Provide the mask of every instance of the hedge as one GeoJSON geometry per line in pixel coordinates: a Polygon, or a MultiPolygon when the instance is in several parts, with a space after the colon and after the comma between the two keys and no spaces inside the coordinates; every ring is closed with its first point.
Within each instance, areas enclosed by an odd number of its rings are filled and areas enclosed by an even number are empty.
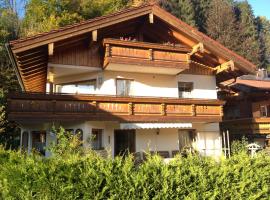
{"type": "Polygon", "coordinates": [[[147,161],[139,165],[135,165],[132,156],[125,158],[105,159],[92,152],[85,155],[73,155],[62,159],[58,157],[44,158],[37,155],[31,155],[27,156],[18,152],[1,150],[0,151],[0,199],[269,199],[270,195],[270,157],[262,154],[250,159],[246,154],[233,156],[231,159],[222,160],[218,162],[208,158],[204,158],[196,156],[188,156],[187,158],[179,157],[169,164],[165,164],[161,158],[157,156],[149,157],[147,161]]]}
{"type": "Polygon", "coordinates": [[[163,160],[158,156],[149,156],[147,160],[139,165],[135,164],[132,155],[122,158],[121,157],[104,159],[95,153],[91,151],[84,153],[77,151],[65,153],[54,147],[54,152],[62,152],[59,154],[55,153],[51,158],[46,158],[34,153],[27,155],[18,151],[5,150],[0,147],[0,199],[115,199],[228,199],[270,199],[270,157],[263,153],[258,154],[254,159],[243,153],[235,155],[228,159],[222,158],[218,161],[210,158],[191,155],[184,157],[179,156],[169,164],[165,164],[163,160]]]}

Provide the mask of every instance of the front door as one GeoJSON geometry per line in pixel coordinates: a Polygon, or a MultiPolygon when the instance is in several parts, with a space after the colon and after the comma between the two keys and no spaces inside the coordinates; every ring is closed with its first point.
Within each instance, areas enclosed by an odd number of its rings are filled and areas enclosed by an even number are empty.
{"type": "Polygon", "coordinates": [[[114,143],[115,148],[114,155],[117,156],[119,155],[124,156],[128,154],[128,153],[132,153],[135,152],[135,130],[115,130],[114,134],[114,138],[115,144],[114,143]]]}

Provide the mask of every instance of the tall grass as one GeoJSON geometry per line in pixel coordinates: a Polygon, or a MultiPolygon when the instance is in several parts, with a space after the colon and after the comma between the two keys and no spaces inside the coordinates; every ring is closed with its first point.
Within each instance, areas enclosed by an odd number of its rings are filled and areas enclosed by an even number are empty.
{"type": "Polygon", "coordinates": [[[146,161],[139,165],[135,165],[132,155],[125,158],[110,158],[104,159],[92,151],[84,152],[71,142],[62,138],[66,144],[60,144],[61,140],[51,148],[54,152],[53,156],[49,158],[45,158],[34,153],[30,155],[26,155],[20,152],[13,151],[0,148],[0,199],[246,199],[270,199],[270,157],[262,153],[253,158],[244,153],[235,155],[229,159],[222,159],[218,162],[210,158],[189,155],[185,158],[179,156],[173,161],[166,165],[161,158],[157,156],[150,156],[146,161]]]}

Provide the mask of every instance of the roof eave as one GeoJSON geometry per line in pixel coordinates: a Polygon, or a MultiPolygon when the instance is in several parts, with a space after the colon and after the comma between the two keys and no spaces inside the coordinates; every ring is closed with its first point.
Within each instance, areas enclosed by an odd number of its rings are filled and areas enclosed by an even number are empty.
{"type": "Polygon", "coordinates": [[[20,74],[16,60],[12,51],[9,43],[6,43],[5,46],[8,53],[9,59],[15,71],[15,73],[17,77],[19,84],[23,92],[24,90],[25,92],[25,87],[20,74]]]}

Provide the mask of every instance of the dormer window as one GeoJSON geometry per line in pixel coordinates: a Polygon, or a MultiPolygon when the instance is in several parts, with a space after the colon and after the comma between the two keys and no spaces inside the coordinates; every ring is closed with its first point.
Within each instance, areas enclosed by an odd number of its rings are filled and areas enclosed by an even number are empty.
{"type": "Polygon", "coordinates": [[[179,98],[191,98],[191,93],[193,89],[193,82],[178,82],[178,86],[179,98]]]}

